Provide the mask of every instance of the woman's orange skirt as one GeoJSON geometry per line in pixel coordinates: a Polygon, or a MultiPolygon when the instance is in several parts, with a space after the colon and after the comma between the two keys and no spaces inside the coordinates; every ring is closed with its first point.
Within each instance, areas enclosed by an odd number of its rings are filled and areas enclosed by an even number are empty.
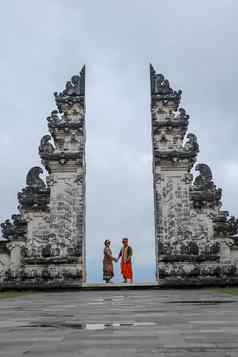
{"type": "Polygon", "coordinates": [[[132,266],[131,261],[127,262],[124,262],[122,258],[121,263],[121,274],[122,274],[124,279],[132,279],[133,277],[132,266]]]}

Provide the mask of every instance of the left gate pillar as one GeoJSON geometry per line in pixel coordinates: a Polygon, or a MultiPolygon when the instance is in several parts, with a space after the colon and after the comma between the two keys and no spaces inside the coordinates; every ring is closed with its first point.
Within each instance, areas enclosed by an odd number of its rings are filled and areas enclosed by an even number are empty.
{"type": "Polygon", "coordinates": [[[0,283],[7,285],[11,279],[12,285],[16,284],[25,287],[68,287],[81,285],[86,279],[85,246],[85,177],[86,173],[85,156],[85,67],[83,67],[79,75],[75,75],[67,82],[63,91],[54,94],[57,108],[47,118],[50,135],[44,135],[40,141],[39,154],[43,165],[48,173],[45,181],[40,177],[43,173],[42,167],[34,167],[29,171],[26,180],[26,187],[18,195],[20,215],[13,215],[13,223],[9,219],[2,224],[3,236],[6,240],[4,251],[0,256],[3,260],[7,255],[8,263],[4,265],[4,269],[0,269],[0,283]]]}

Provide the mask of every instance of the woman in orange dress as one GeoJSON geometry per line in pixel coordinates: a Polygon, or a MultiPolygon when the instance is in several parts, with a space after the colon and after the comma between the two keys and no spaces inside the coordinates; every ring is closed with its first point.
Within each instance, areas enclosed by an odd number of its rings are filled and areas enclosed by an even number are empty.
{"type": "Polygon", "coordinates": [[[117,259],[118,261],[121,257],[121,273],[124,279],[124,281],[122,282],[127,283],[128,281],[129,280],[132,284],[133,280],[132,261],[132,249],[128,244],[128,240],[127,238],[123,238],[122,240],[123,246],[121,249],[117,259]]]}

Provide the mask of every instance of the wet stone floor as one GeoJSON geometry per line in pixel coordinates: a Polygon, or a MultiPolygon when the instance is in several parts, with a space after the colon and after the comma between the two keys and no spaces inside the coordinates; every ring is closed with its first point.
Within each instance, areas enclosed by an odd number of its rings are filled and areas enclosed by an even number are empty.
{"type": "Polygon", "coordinates": [[[42,292],[14,298],[0,300],[0,357],[32,356],[67,357],[86,356],[109,357],[151,356],[182,357],[238,357],[238,298],[221,293],[207,290],[117,290],[57,292],[42,292]]]}

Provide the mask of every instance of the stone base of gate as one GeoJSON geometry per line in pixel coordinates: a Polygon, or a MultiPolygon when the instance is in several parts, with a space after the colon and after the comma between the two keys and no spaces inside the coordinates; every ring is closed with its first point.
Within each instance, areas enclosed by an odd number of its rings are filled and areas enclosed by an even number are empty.
{"type": "Polygon", "coordinates": [[[212,259],[206,260],[201,256],[197,256],[195,257],[191,256],[184,260],[182,256],[177,256],[177,260],[172,257],[165,257],[161,258],[158,264],[158,279],[160,287],[171,287],[175,288],[180,287],[200,287],[219,286],[238,285],[238,273],[236,264],[229,260],[227,261],[222,261],[216,256],[212,257],[212,259]]]}
{"type": "Polygon", "coordinates": [[[227,277],[227,279],[210,277],[203,277],[199,279],[194,278],[170,277],[165,279],[161,279],[156,283],[145,283],[123,284],[109,284],[99,283],[91,284],[83,283],[79,280],[51,281],[19,281],[7,281],[0,283],[0,291],[9,290],[16,290],[20,291],[25,290],[46,290],[51,291],[68,290],[72,291],[77,290],[90,290],[95,291],[99,290],[103,291],[108,290],[135,290],[176,289],[197,288],[199,289],[213,287],[238,287],[238,277],[227,277]]]}
{"type": "Polygon", "coordinates": [[[238,276],[221,278],[217,277],[212,277],[209,276],[205,277],[194,278],[176,277],[172,277],[164,278],[159,280],[158,284],[160,288],[173,288],[177,289],[181,288],[199,288],[220,287],[238,287],[238,276]]]}
{"type": "Polygon", "coordinates": [[[44,279],[36,280],[29,280],[31,279],[23,281],[20,280],[4,281],[0,283],[0,290],[52,290],[77,289],[81,289],[83,285],[83,284],[81,280],[74,279],[62,280],[42,280],[44,279]]]}
{"type": "Polygon", "coordinates": [[[74,257],[62,258],[61,259],[51,258],[28,258],[24,260],[24,264],[21,268],[12,270],[10,268],[4,275],[0,277],[0,289],[52,289],[56,288],[63,289],[68,288],[81,287],[84,281],[83,270],[83,266],[80,258],[74,257]]]}
{"type": "Polygon", "coordinates": [[[74,290],[78,289],[89,290],[120,290],[129,289],[135,290],[154,289],[159,288],[159,284],[157,282],[145,283],[135,283],[131,284],[115,283],[111,284],[101,283],[83,283],[79,280],[66,280],[62,281],[58,280],[50,281],[43,280],[35,281],[28,280],[24,281],[17,280],[13,281],[7,281],[0,283],[0,290],[62,290],[67,289],[74,290]]]}

